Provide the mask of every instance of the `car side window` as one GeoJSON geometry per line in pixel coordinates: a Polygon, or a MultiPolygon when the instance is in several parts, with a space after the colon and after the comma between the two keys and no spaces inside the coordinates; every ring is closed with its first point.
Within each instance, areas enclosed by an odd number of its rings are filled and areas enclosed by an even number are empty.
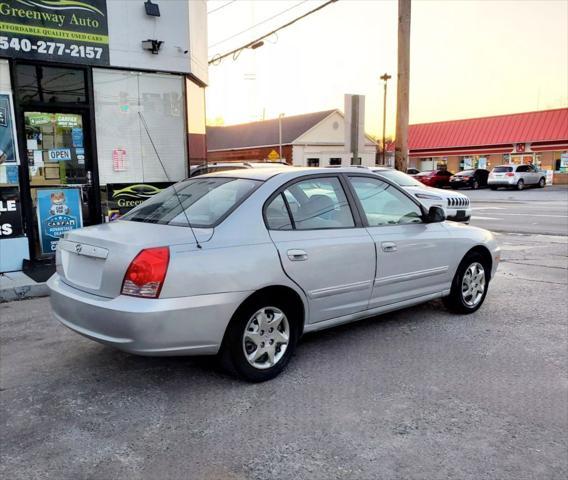
{"type": "Polygon", "coordinates": [[[334,177],[309,178],[308,179],[297,182],[287,188],[284,192],[273,199],[266,209],[265,214],[269,228],[284,230],[294,229],[301,230],[351,228],[356,225],[345,193],[338,178],[334,177]],[[288,226],[282,216],[282,205],[286,206],[284,196],[292,216],[291,226],[288,226]]]}
{"type": "Polygon", "coordinates": [[[270,230],[292,230],[292,224],[284,198],[282,193],[273,199],[271,203],[267,207],[265,212],[266,222],[270,230]]]}
{"type": "Polygon", "coordinates": [[[405,195],[397,189],[389,184],[378,179],[373,179],[365,177],[350,177],[350,181],[361,204],[369,226],[378,226],[397,225],[417,223],[422,223],[422,213],[419,207],[405,195]]]}
{"type": "Polygon", "coordinates": [[[523,173],[528,171],[528,170],[527,166],[523,165],[521,165],[517,167],[517,173],[523,173]]]}

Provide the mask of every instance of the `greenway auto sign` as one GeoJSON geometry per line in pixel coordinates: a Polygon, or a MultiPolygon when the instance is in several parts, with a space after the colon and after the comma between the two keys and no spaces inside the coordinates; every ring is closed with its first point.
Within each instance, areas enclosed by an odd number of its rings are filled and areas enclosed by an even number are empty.
{"type": "Polygon", "coordinates": [[[108,65],[109,61],[106,0],[0,0],[0,54],[15,58],[101,65],[108,65]]]}
{"type": "Polygon", "coordinates": [[[154,182],[150,183],[128,184],[107,184],[108,206],[109,212],[120,215],[124,214],[140,204],[163,190],[173,184],[172,182],[154,182]]]}

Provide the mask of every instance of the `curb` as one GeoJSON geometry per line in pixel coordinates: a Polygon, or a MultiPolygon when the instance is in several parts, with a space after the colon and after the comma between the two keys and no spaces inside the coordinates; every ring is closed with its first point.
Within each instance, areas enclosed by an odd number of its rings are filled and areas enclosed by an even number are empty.
{"type": "Polygon", "coordinates": [[[11,278],[13,274],[8,274],[0,276],[0,303],[22,300],[33,298],[49,296],[49,290],[45,282],[41,282],[39,283],[27,278],[23,280],[21,277],[17,278],[11,278]]]}

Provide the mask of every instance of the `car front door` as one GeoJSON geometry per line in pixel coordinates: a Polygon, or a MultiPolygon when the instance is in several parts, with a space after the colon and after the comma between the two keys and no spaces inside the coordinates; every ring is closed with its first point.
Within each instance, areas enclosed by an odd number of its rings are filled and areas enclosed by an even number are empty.
{"type": "Polygon", "coordinates": [[[420,207],[404,193],[393,185],[376,178],[358,175],[348,177],[354,195],[364,216],[363,220],[374,242],[377,260],[375,278],[369,308],[374,308],[439,293],[450,288],[453,274],[450,267],[453,254],[453,247],[449,233],[443,223],[424,223],[420,207]]]}
{"type": "Polygon", "coordinates": [[[309,322],[314,323],[359,312],[367,308],[375,272],[375,250],[373,242],[360,220],[356,210],[349,204],[340,176],[327,175],[303,178],[278,191],[267,204],[264,214],[271,237],[278,251],[284,271],[306,294],[310,307],[309,322]]]}

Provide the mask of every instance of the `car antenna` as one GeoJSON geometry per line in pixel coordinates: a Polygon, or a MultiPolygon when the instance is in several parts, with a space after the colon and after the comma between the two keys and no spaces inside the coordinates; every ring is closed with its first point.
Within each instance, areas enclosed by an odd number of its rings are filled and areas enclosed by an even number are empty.
{"type": "MultiPolygon", "coordinates": [[[[147,134],[154,151],[157,157],[166,177],[169,182],[173,183],[171,180],[160,157],[151,135],[150,134],[146,121],[141,112],[138,112],[141,122],[147,134]]],[[[195,240],[197,248],[201,249],[202,247],[200,243],[192,226],[187,213],[184,208],[178,192],[176,189],[174,183],[172,186],[175,196],[179,203],[181,209],[184,214],[185,218],[195,240]]]]}

